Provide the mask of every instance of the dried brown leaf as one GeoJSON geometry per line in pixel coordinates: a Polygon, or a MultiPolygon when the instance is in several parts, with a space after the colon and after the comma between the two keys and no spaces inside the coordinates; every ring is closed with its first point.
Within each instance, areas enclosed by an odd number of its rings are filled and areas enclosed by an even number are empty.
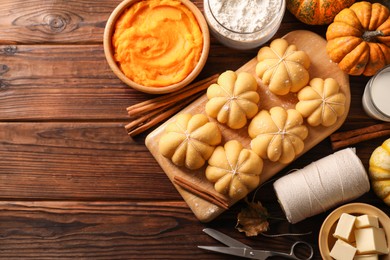
{"type": "Polygon", "coordinates": [[[245,232],[246,236],[256,236],[259,234],[267,231],[269,227],[269,223],[267,219],[268,219],[269,215],[267,209],[259,202],[248,202],[246,199],[246,205],[237,216],[237,221],[236,228],[241,232],[245,232]]]}

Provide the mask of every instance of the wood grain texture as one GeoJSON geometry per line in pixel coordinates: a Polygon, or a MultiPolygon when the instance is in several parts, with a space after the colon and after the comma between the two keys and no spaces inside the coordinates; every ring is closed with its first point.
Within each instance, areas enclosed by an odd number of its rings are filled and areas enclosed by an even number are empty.
{"type": "Polygon", "coordinates": [[[199,233],[192,236],[186,235],[192,230],[191,225],[182,225],[182,222],[189,224],[192,216],[183,202],[159,203],[113,202],[41,202],[0,202],[0,226],[2,230],[0,238],[1,259],[68,259],[72,258],[81,259],[148,259],[157,258],[162,259],[173,256],[177,259],[186,259],[187,251],[195,248],[188,246],[191,240],[201,241],[199,233]],[[174,229],[175,237],[170,235],[174,229]],[[182,250],[177,250],[178,246],[182,250]]]}
{"type": "Polygon", "coordinates": [[[143,199],[147,200],[155,198],[169,200],[179,198],[178,194],[170,185],[165,174],[155,166],[155,160],[149,153],[142,141],[135,141],[128,137],[123,123],[61,123],[0,123],[0,151],[1,165],[0,170],[1,198],[46,199],[64,199],[68,200],[85,199],[143,199]],[[155,183],[159,183],[159,189],[155,189],[155,183]]]}
{"type": "MultiPolygon", "coordinates": [[[[197,248],[197,245],[220,245],[218,242],[204,234],[201,230],[202,226],[194,222],[192,213],[183,202],[156,202],[152,203],[144,202],[74,202],[52,202],[48,201],[32,202],[19,201],[7,202],[0,201],[0,211],[4,212],[0,217],[0,227],[2,231],[0,238],[0,247],[2,259],[20,259],[24,258],[33,259],[73,258],[82,259],[223,259],[230,258],[221,254],[210,254],[203,250],[197,248]],[[195,224],[198,228],[194,229],[195,224]]],[[[221,218],[221,224],[212,226],[220,228],[226,227],[230,229],[229,235],[249,245],[262,249],[282,250],[283,247],[288,247],[291,243],[290,239],[282,238],[274,239],[273,245],[265,246],[269,239],[261,236],[254,239],[247,239],[242,234],[235,232],[230,225],[223,224],[232,220],[228,215],[227,218],[221,218]]],[[[279,226],[279,232],[287,231],[288,225],[279,226]]]]}
{"type": "MultiPolygon", "coordinates": [[[[222,245],[200,231],[205,227],[215,228],[255,248],[288,252],[292,243],[298,239],[308,241],[315,249],[314,259],[321,259],[316,241],[321,224],[330,211],[320,214],[294,225],[288,223],[276,200],[271,181],[256,192],[249,194],[248,198],[261,201],[271,214],[270,234],[313,232],[307,236],[271,238],[260,236],[248,238],[235,229],[237,214],[246,204],[241,200],[206,225],[198,220],[144,144],[145,138],[153,129],[133,139],[128,137],[124,127],[128,120],[126,107],[153,97],[128,88],[111,72],[104,58],[102,42],[105,23],[111,12],[121,0],[78,1],[52,0],[0,0],[0,259],[231,259],[235,257],[199,250],[196,245],[222,245]]],[[[228,69],[236,70],[255,56],[258,50],[239,51],[227,48],[211,36],[211,47],[207,63],[197,80],[202,79],[228,69]]],[[[361,106],[361,96],[369,77],[350,77],[351,103],[349,114],[340,131],[349,130],[378,123],[366,115],[361,106]]],[[[293,169],[298,169],[333,152],[329,140],[325,139],[273,177],[282,177],[293,169]]],[[[275,38],[297,29],[310,30],[324,37],[327,26],[309,26],[301,23],[287,11],[275,38]]],[[[355,145],[357,153],[367,170],[370,153],[384,140],[380,138],[355,145]]],[[[380,208],[390,215],[390,209],[371,191],[355,201],[368,203],[380,208]]],[[[195,4],[203,11],[203,0],[194,0],[195,4]]]]}
{"type": "Polygon", "coordinates": [[[0,17],[0,44],[21,43],[71,43],[75,44],[90,43],[101,43],[105,23],[113,9],[121,2],[120,0],[108,1],[92,1],[88,0],[74,1],[68,1],[64,0],[58,1],[37,1],[39,0],[27,1],[19,0],[15,1],[9,0],[0,1],[0,10],[2,10],[0,17]]]}
{"type": "MultiPolygon", "coordinates": [[[[325,79],[331,77],[335,79],[340,86],[340,90],[346,97],[345,108],[345,112],[337,121],[334,125],[327,127],[322,126],[312,127],[307,124],[309,135],[304,141],[305,147],[300,155],[308,151],[339,128],[343,123],[347,117],[350,105],[350,95],[349,76],[340,70],[336,64],[330,62],[325,49],[326,43],[325,39],[318,35],[309,31],[303,30],[289,32],[284,38],[291,44],[295,44],[299,50],[305,51],[310,58],[311,62],[309,73],[311,79],[317,77],[325,79]]],[[[165,126],[176,119],[174,115],[172,118],[148,135],[146,141],[146,145],[172,182],[175,175],[186,178],[195,185],[218,194],[214,189],[212,183],[207,180],[204,174],[205,167],[195,171],[188,170],[183,167],[177,167],[167,158],[161,155],[158,149],[158,145],[159,139],[164,132],[165,126]]],[[[199,220],[206,223],[210,221],[226,210],[197,196],[186,190],[176,186],[177,189],[199,220]]],[[[260,99],[259,106],[259,111],[263,109],[268,110],[275,106],[281,106],[286,109],[294,108],[297,101],[296,94],[292,93],[284,96],[278,96],[268,92],[268,87],[258,81],[260,99]]],[[[233,130],[222,124],[218,124],[222,134],[222,145],[229,140],[237,140],[245,147],[250,149],[250,143],[251,139],[248,135],[247,131],[247,126],[238,130],[233,130]]],[[[263,183],[268,180],[288,165],[277,162],[272,162],[268,160],[263,160],[264,164],[260,182],[263,183]]],[[[194,115],[198,113],[205,114],[205,106],[208,100],[206,94],[178,113],[189,113],[194,115]]],[[[257,59],[253,58],[236,71],[239,72],[243,71],[251,73],[256,79],[255,68],[257,63],[257,59]]],[[[230,206],[238,201],[224,196],[230,206]]]]}
{"type": "Polygon", "coordinates": [[[127,119],[126,107],[130,104],[144,100],[145,96],[122,83],[112,72],[105,60],[102,45],[84,45],[76,47],[65,45],[16,45],[14,46],[0,46],[0,85],[0,120],[67,120],[71,119],[100,120],[122,120],[127,119]]]}

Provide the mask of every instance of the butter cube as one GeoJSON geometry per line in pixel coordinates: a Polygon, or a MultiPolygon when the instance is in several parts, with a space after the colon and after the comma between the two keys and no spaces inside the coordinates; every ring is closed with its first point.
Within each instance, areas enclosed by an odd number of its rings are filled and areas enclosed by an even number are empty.
{"type": "Polygon", "coordinates": [[[339,239],[341,239],[348,242],[352,242],[354,241],[353,230],[355,223],[356,217],[347,213],[343,213],[340,217],[336,227],[335,232],[333,236],[339,239]]]}
{"type": "Polygon", "coordinates": [[[357,217],[356,216],[355,227],[357,228],[374,227],[375,227],[379,228],[379,224],[378,217],[376,216],[366,215],[362,215],[357,217]]]}
{"type": "Polygon", "coordinates": [[[387,247],[386,237],[383,228],[369,227],[367,228],[357,229],[355,230],[356,246],[359,253],[360,254],[367,254],[371,253],[378,254],[386,254],[390,251],[387,247]]]}
{"type": "Polygon", "coordinates": [[[354,258],[354,260],[378,260],[378,255],[376,254],[371,254],[369,255],[356,255],[354,258]]]}
{"type": "Polygon", "coordinates": [[[337,260],[353,260],[357,250],[356,248],[344,241],[340,239],[338,239],[332,248],[331,253],[330,251],[330,256],[337,260]]]}

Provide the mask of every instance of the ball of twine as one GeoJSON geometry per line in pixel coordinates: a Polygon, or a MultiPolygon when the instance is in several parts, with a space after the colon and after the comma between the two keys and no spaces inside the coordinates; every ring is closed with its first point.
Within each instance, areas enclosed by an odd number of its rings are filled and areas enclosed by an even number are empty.
{"type": "Polygon", "coordinates": [[[359,197],[370,190],[370,185],[368,176],[363,164],[357,156],[352,148],[346,148],[312,163],[302,169],[298,170],[279,179],[273,185],[278,199],[281,206],[284,211],[288,221],[293,224],[312,216],[316,215],[345,202],[352,200],[359,197]]]}

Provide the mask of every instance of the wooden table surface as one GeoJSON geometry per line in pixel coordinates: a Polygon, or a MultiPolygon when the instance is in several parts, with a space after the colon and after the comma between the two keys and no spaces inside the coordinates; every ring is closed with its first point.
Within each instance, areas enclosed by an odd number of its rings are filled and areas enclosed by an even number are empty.
{"type": "MultiPolygon", "coordinates": [[[[196,245],[221,245],[201,231],[206,227],[215,228],[255,248],[286,251],[297,238],[309,242],[315,249],[315,259],[320,259],[317,242],[320,226],[331,210],[293,225],[288,223],[277,201],[271,184],[263,186],[256,194],[255,199],[261,201],[271,214],[269,234],[312,232],[307,236],[269,238],[261,235],[249,238],[235,229],[237,215],[245,203],[239,202],[211,222],[202,224],[193,214],[143,143],[148,132],[131,139],[124,128],[129,121],[126,111],[127,106],[149,99],[153,96],[132,90],[121,82],[111,71],[104,57],[102,40],[105,23],[120,0],[78,1],[52,0],[0,0],[0,236],[0,259],[232,259],[232,257],[198,249],[196,245]]],[[[233,50],[223,46],[211,36],[211,47],[207,64],[197,80],[231,69],[236,70],[256,55],[257,50],[243,51],[233,50]]],[[[351,107],[346,121],[338,131],[350,130],[379,123],[367,116],[362,109],[361,96],[369,77],[350,77],[351,93],[351,107]]],[[[328,137],[275,176],[280,177],[292,169],[299,169],[332,153],[330,141],[328,137]]],[[[302,24],[287,11],[276,37],[280,37],[293,30],[306,29],[325,36],[326,26],[310,26],[302,24]]],[[[355,145],[359,157],[367,169],[370,155],[386,138],[378,138],[355,145]]],[[[370,191],[354,201],[369,203],[390,214],[390,209],[370,191]]],[[[203,11],[203,1],[198,0],[194,3],[203,11]]]]}

